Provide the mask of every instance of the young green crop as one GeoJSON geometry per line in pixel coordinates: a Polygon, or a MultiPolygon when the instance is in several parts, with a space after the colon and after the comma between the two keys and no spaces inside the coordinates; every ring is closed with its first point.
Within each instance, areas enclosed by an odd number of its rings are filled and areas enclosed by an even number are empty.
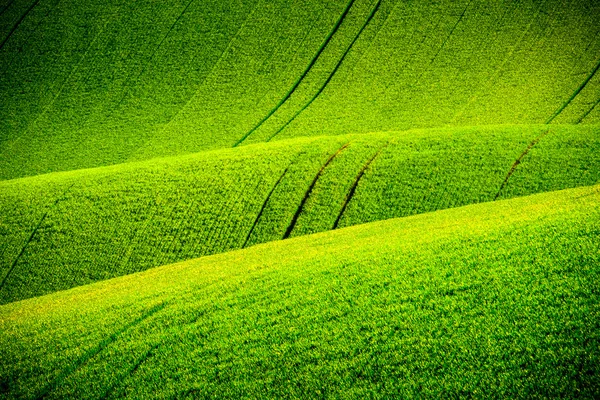
{"type": "Polygon", "coordinates": [[[594,0],[572,0],[567,8],[559,0],[521,2],[488,0],[459,1],[339,0],[332,1],[252,0],[169,0],[158,6],[155,1],[32,1],[14,0],[0,15],[0,34],[4,42],[0,54],[0,180],[188,153],[245,144],[305,136],[360,133],[430,127],[546,123],[598,123],[598,74],[600,42],[597,29],[600,7],[594,0]]]}
{"type": "Polygon", "coordinates": [[[55,174],[0,183],[1,244],[3,249],[0,267],[0,302],[4,303],[64,289],[187,259],[238,249],[256,244],[369,222],[493,200],[500,196],[504,198],[592,184],[600,182],[600,145],[597,127],[573,127],[519,126],[454,129],[300,139],[186,156],[75,172],[55,174]],[[536,139],[538,143],[528,151],[515,171],[510,169],[536,139]]]}
{"type": "Polygon", "coordinates": [[[454,209],[364,225],[259,246],[177,264],[19,302],[0,306],[0,383],[4,396],[34,398],[162,398],[166,397],[271,398],[345,397],[350,398],[422,397],[537,398],[598,397],[600,370],[600,299],[598,292],[600,244],[594,234],[600,227],[600,186],[594,186],[454,209]]]}

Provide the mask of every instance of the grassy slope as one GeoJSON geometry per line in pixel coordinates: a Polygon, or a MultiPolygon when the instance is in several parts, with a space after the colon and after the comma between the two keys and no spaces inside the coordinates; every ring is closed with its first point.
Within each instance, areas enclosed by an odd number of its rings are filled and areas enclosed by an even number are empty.
{"type": "Polygon", "coordinates": [[[4,396],[36,397],[184,397],[253,398],[426,396],[431,397],[598,397],[600,385],[600,298],[598,294],[600,243],[596,240],[600,226],[600,185],[466,207],[363,225],[194,260],[0,307],[0,383],[4,396]]]}
{"type": "Polygon", "coordinates": [[[196,257],[238,249],[259,243],[323,231],[346,226],[493,200],[497,197],[511,197],[598,183],[600,179],[600,142],[597,127],[553,127],[548,134],[545,126],[522,127],[470,128],[301,139],[162,160],[8,181],[0,183],[0,240],[2,244],[0,304],[196,257]],[[522,157],[523,152],[537,138],[538,143],[522,157]],[[505,181],[517,159],[521,161],[505,181]]]}
{"type": "Polygon", "coordinates": [[[308,135],[348,134],[423,127],[546,122],[566,105],[552,122],[569,123],[598,123],[600,74],[591,75],[598,63],[600,6],[593,0],[570,1],[568,7],[558,0],[493,1],[489,0],[425,2],[358,0],[353,1],[231,0],[222,1],[170,0],[157,7],[155,1],[89,0],[14,0],[0,15],[0,37],[8,38],[0,52],[0,178],[4,179],[231,146],[250,133],[244,143],[308,135]],[[272,111],[273,115],[253,130],[272,111]]]}

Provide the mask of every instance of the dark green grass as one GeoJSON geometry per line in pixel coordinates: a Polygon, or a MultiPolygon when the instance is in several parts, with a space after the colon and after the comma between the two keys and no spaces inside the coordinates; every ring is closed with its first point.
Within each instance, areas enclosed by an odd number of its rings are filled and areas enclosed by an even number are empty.
{"type": "Polygon", "coordinates": [[[0,184],[1,236],[2,244],[0,302],[6,303],[196,257],[238,249],[256,244],[379,220],[416,214],[503,198],[600,183],[600,145],[597,127],[516,127],[449,129],[303,139],[167,159],[9,181],[0,184]]]}
{"type": "Polygon", "coordinates": [[[600,396],[600,322],[599,272],[600,187],[595,186],[476,205],[348,228],[185,262],[0,307],[0,386],[6,398],[110,398],[126,396],[132,398],[317,398],[464,397],[491,398],[594,398],[600,396]]]}
{"type": "Polygon", "coordinates": [[[262,0],[201,0],[137,1],[15,0],[0,16],[0,41],[8,38],[0,51],[0,180],[125,162],[300,136],[342,134],[448,126],[469,126],[495,124],[598,123],[599,42],[599,3],[592,0],[563,1],[452,1],[346,0],[324,1],[262,0]]]}

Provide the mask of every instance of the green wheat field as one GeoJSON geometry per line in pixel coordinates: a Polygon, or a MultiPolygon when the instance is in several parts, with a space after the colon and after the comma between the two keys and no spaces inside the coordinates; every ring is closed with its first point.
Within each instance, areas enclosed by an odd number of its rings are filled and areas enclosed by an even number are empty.
{"type": "Polygon", "coordinates": [[[0,0],[0,399],[207,399],[600,398],[600,1],[591,0],[0,0]]]}

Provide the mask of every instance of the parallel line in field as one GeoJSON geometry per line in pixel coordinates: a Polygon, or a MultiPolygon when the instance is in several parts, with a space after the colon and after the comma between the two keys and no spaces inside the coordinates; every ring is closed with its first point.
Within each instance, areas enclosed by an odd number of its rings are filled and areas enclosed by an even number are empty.
{"type": "Polygon", "coordinates": [[[350,143],[348,142],[339,148],[336,152],[332,154],[329,158],[321,167],[311,183],[308,188],[295,213],[289,225],[284,234],[283,239],[287,239],[292,232],[303,210],[305,205],[313,190],[318,180],[321,176],[324,171],[327,167],[342,151],[348,147],[350,143]]]}
{"type": "Polygon", "coordinates": [[[281,106],[288,100],[308,74],[323,52],[341,25],[355,1],[356,0],[350,0],[347,4],[343,12],[338,19],[335,25],[320,46],[316,53],[311,60],[298,79],[294,82],[292,86],[280,101],[276,104],[274,108],[269,111],[266,116],[262,118],[259,122],[238,140],[232,147],[237,147],[261,126],[265,122],[273,115],[274,115],[281,106]]]}
{"type": "MultiPolygon", "coordinates": [[[[169,36],[182,17],[184,16],[188,9],[195,0],[190,0],[183,10],[181,14],[177,17],[172,25],[148,58],[148,60],[140,72],[135,78],[134,82],[138,82],[147,70],[151,62],[155,56],[162,46],[165,41],[169,36]]],[[[125,91],[120,100],[117,107],[121,106],[126,97],[127,93],[125,91]]],[[[128,82],[130,75],[129,75],[124,82],[128,82]]]]}
{"type": "Polygon", "coordinates": [[[243,22],[240,25],[234,35],[232,35],[224,49],[219,56],[216,62],[212,66],[209,71],[205,74],[201,81],[197,86],[197,91],[188,98],[168,120],[166,124],[170,124],[187,106],[192,100],[196,95],[200,88],[205,84],[208,77],[212,74],[216,67],[223,59],[237,37],[245,26],[249,19],[256,9],[256,6],[261,2],[257,1],[251,11],[247,15],[243,22]]]}
{"type": "Polygon", "coordinates": [[[132,367],[129,368],[126,373],[121,376],[111,385],[108,388],[99,398],[102,399],[108,399],[118,385],[125,377],[133,375],[146,360],[151,357],[153,352],[160,346],[160,343],[156,343],[143,353],[139,359],[134,363],[132,367]]]}
{"type": "Polygon", "coordinates": [[[554,119],[562,113],[587,85],[593,78],[600,68],[600,58],[595,67],[592,71],[575,91],[567,101],[544,123],[550,124],[554,119]]]}
{"type": "Polygon", "coordinates": [[[379,9],[382,0],[378,0],[368,17],[347,48],[325,81],[309,101],[298,111],[278,130],[266,140],[267,142],[271,140],[275,137],[287,127],[318,98],[333,78],[339,69],[349,53],[365,29],[369,24],[379,9]]]}
{"type": "Polygon", "coordinates": [[[363,177],[369,167],[372,163],[389,144],[389,141],[375,153],[363,166],[356,177],[349,191],[345,197],[343,204],[337,217],[332,228],[333,229],[337,229],[340,221],[355,193],[358,185],[360,181],[363,177]]]}
{"type": "Polygon", "coordinates": [[[289,165],[283,172],[269,193],[264,201],[260,210],[256,217],[256,218],[242,246],[242,249],[246,247],[249,241],[251,236],[264,212],[269,201],[274,192],[285,176],[289,169],[289,165]]]}
{"type": "Polygon", "coordinates": [[[546,129],[542,134],[535,138],[519,156],[513,164],[510,169],[495,197],[494,196],[494,200],[497,200],[507,185],[510,179],[525,156],[529,153],[532,148],[538,144],[540,140],[550,133],[550,129],[546,129]]]}
{"type": "Polygon", "coordinates": [[[107,338],[103,340],[97,345],[88,351],[71,365],[65,369],[51,382],[42,389],[36,398],[39,400],[45,398],[48,394],[59,386],[62,382],[108,346],[113,343],[123,334],[132,328],[141,323],[166,307],[167,303],[163,302],[152,307],[141,316],[129,323],[112,334],[107,338]]]}
{"type": "Polygon", "coordinates": [[[13,262],[7,273],[0,284],[0,290],[2,290],[9,277],[15,268],[18,262],[25,252],[27,248],[41,227],[50,212],[53,211],[60,201],[63,200],[66,195],[69,191],[74,185],[73,183],[63,192],[61,196],[58,196],[56,200],[51,204],[43,215],[38,223],[34,229],[19,253],[13,262]]]}
{"type": "Polygon", "coordinates": [[[0,51],[4,47],[7,42],[18,28],[24,20],[29,14],[38,4],[41,0],[35,0],[34,2],[25,12],[13,26],[9,32],[8,36],[0,43],[0,51]]]}
{"type": "Polygon", "coordinates": [[[592,106],[592,107],[587,110],[576,122],[576,124],[580,124],[596,107],[600,104],[600,96],[596,101],[592,106]]]}

